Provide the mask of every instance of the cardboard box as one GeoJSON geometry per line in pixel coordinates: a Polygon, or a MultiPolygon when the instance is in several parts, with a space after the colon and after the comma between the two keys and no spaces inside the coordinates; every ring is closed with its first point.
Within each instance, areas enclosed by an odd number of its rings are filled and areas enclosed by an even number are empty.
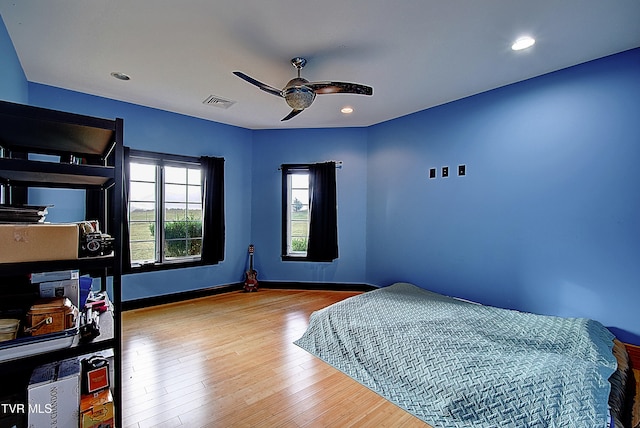
{"type": "Polygon", "coordinates": [[[80,308],[79,299],[80,292],[79,279],[75,279],[61,280],[59,281],[43,282],[39,284],[40,296],[42,298],[67,297],[75,307],[80,308]]]}
{"type": "Polygon", "coordinates": [[[28,401],[28,428],[65,427],[76,427],[79,423],[80,393],[80,362],[76,359],[70,359],[37,367],[33,372],[27,389],[28,401]]]}
{"type": "Polygon", "coordinates": [[[78,258],[79,233],[77,224],[0,224],[0,263],[7,263],[37,261],[66,260],[78,258]]]}
{"type": "Polygon", "coordinates": [[[107,389],[94,394],[83,395],[81,400],[80,409],[80,428],[114,428],[114,406],[111,391],[107,389]]]}

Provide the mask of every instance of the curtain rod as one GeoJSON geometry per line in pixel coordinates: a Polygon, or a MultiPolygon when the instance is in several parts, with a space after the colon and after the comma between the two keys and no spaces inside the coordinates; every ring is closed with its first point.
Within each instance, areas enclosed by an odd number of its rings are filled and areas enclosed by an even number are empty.
{"type": "MultiPolygon", "coordinates": [[[[308,166],[312,164],[281,164],[278,168],[278,170],[282,170],[285,166],[290,168],[294,168],[298,167],[300,168],[308,166]]],[[[342,169],[343,162],[341,161],[325,161],[325,163],[328,162],[335,162],[336,164],[336,169],[342,169]]]]}

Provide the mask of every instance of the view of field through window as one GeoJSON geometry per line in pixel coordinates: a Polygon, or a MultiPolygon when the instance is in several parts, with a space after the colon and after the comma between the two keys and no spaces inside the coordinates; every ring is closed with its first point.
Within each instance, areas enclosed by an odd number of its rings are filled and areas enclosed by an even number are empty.
{"type": "Polygon", "coordinates": [[[131,258],[132,263],[161,263],[166,261],[199,256],[202,243],[202,218],[201,173],[198,167],[171,166],[131,161],[130,168],[129,222],[131,258]],[[157,230],[162,230],[163,234],[157,235],[157,230]]]}
{"type": "Polygon", "coordinates": [[[289,206],[290,204],[288,227],[289,231],[288,236],[288,246],[290,255],[306,256],[308,242],[309,220],[309,173],[295,173],[289,175],[289,206]]]}

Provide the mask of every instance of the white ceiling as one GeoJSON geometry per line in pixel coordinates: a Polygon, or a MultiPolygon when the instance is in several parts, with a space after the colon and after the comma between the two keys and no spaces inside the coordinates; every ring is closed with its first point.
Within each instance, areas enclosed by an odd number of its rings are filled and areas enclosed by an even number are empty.
{"type": "Polygon", "coordinates": [[[532,77],[640,46],[640,0],[396,0],[268,0],[0,0],[0,11],[28,80],[31,81],[253,129],[367,126],[532,77]],[[309,60],[301,75],[311,81],[332,80],[367,84],[375,89],[372,97],[347,94],[319,95],[311,107],[288,122],[279,121],[291,110],[282,99],[262,91],[231,74],[237,69],[267,84],[281,89],[296,73],[289,60],[298,55],[309,60]],[[514,52],[509,47],[517,37],[527,34],[537,38],[536,46],[526,51],[514,52]],[[237,102],[225,110],[201,103],[211,94],[237,102]],[[118,81],[109,74],[115,70],[131,75],[131,81],[118,81]],[[339,112],[347,104],[356,110],[349,117],[339,112]]]}

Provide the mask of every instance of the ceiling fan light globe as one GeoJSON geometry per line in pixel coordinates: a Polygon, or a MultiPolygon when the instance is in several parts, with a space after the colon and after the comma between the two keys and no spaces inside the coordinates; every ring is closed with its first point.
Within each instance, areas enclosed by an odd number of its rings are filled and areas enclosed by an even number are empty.
{"type": "Polygon", "coordinates": [[[312,90],[303,86],[299,87],[295,87],[284,89],[284,97],[288,105],[292,108],[297,110],[301,110],[306,108],[311,105],[315,98],[315,92],[312,90]]]}

